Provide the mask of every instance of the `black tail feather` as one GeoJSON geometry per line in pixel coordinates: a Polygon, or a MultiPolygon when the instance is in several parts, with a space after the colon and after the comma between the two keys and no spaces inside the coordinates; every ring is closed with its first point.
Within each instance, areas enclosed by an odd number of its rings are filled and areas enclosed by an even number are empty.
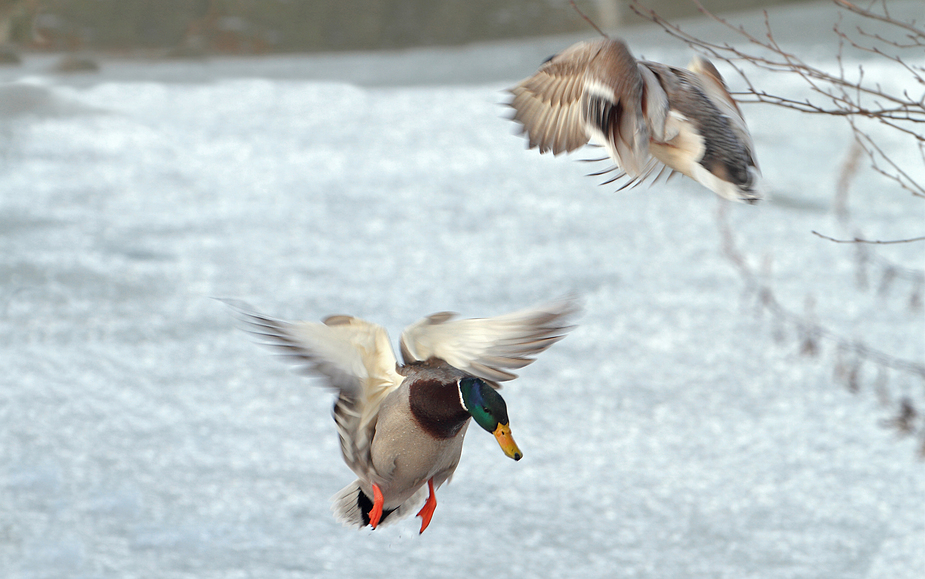
{"type": "MultiPolygon", "coordinates": [[[[357,494],[357,505],[361,512],[363,521],[363,526],[368,526],[370,523],[370,519],[369,514],[372,509],[374,504],[372,500],[364,494],[361,489],[357,494]]],[[[387,518],[395,509],[384,509],[379,523],[383,523],[387,518]]]]}

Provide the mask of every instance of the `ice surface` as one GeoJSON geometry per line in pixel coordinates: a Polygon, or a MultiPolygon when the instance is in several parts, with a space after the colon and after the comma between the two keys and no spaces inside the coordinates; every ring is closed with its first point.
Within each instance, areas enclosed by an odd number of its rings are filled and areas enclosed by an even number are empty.
{"type": "MultiPolygon", "coordinates": [[[[879,425],[888,416],[868,386],[855,396],[832,382],[833,352],[806,359],[792,334],[779,341],[771,319],[754,317],[754,302],[722,250],[716,219],[722,201],[684,178],[615,194],[584,175],[594,150],[559,159],[526,151],[502,105],[505,89],[573,38],[394,53],[161,64],[104,62],[102,74],[63,79],[42,74],[47,57],[28,58],[23,79],[6,70],[0,101],[0,576],[13,578],[462,577],[915,578],[925,574],[925,478],[914,444],[879,425]],[[214,296],[242,298],[274,316],[309,319],[345,312],[383,324],[393,334],[428,313],[452,309],[470,317],[500,314],[573,292],[584,297],[580,327],[504,389],[523,461],[505,459],[491,438],[474,429],[453,483],[441,489],[433,524],[420,538],[413,520],[374,532],[342,529],[329,513],[329,497],[353,478],[340,459],[327,393],[292,373],[246,339],[214,296]]],[[[925,357],[925,320],[899,284],[886,297],[856,288],[854,252],[809,234],[839,232],[828,206],[849,135],[843,123],[750,105],[745,111],[774,198],[756,206],[726,206],[739,246],[759,271],[766,260],[778,298],[800,313],[809,294],[819,319],[890,354],[921,362],[925,357]]],[[[924,207],[864,170],[851,205],[859,224],[873,236],[921,235],[924,207]]],[[[628,35],[636,53],[684,65],[690,53],[649,28],[628,35]]],[[[890,260],[923,268],[921,246],[883,247],[890,260]]],[[[919,394],[923,383],[894,374],[891,386],[919,394]]],[[[895,78],[870,61],[868,73],[895,78]]],[[[780,12],[804,23],[805,12],[780,12]]]]}

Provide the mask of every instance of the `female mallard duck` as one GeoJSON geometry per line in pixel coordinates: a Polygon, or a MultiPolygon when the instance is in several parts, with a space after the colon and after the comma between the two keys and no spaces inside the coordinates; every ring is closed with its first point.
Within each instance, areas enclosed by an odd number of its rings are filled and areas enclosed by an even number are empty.
{"type": "Polygon", "coordinates": [[[451,313],[436,313],[404,329],[399,342],[404,365],[398,365],[386,331],[380,326],[350,316],[331,316],[320,323],[283,321],[259,314],[241,302],[228,302],[250,332],[310,373],[326,377],[326,384],[339,392],[333,412],[344,460],[359,478],[335,495],[332,510],[343,524],[360,528],[400,520],[428,495],[418,515],[422,518],[421,533],[428,527],[436,505],[434,490],[452,477],[460,458],[463,440],[470,419],[495,436],[506,456],[518,460],[523,456],[511,436],[506,404],[498,392],[500,382],[517,377],[508,371],[529,365],[535,356],[563,338],[571,328],[566,321],[578,310],[575,302],[567,300],[491,318],[454,320],[451,313]]]}
{"type": "Polygon", "coordinates": [[[763,196],[758,188],[760,173],[754,158],[752,141],[738,106],[731,96],[721,75],[708,60],[697,56],[687,70],[635,59],[623,41],[606,38],[601,40],[580,42],[546,61],[535,74],[510,90],[513,95],[514,120],[522,124],[530,147],[557,154],[572,151],[592,141],[605,147],[611,159],[630,180],[628,184],[642,181],[660,167],[686,175],[727,199],[754,203],[763,196]]]}

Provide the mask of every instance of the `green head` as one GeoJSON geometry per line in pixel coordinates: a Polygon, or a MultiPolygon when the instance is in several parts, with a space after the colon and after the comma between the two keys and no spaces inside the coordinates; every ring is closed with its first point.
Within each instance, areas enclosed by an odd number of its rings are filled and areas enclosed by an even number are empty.
{"type": "Polygon", "coordinates": [[[460,399],[464,407],[480,427],[494,435],[505,454],[516,461],[522,459],[522,454],[511,436],[506,404],[498,392],[484,381],[473,377],[467,377],[459,380],[460,399]]]}

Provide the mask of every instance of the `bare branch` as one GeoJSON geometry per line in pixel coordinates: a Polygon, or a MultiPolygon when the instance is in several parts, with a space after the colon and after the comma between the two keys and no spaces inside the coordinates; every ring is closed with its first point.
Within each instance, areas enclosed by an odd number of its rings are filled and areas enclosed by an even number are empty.
{"type": "Polygon", "coordinates": [[[717,212],[717,222],[722,238],[722,249],[724,254],[736,268],[745,282],[747,290],[758,297],[759,305],[777,318],[794,327],[800,335],[826,340],[835,345],[840,352],[851,353],[861,359],[868,360],[879,367],[892,369],[914,375],[925,380],[925,365],[914,361],[893,356],[870,346],[864,342],[844,338],[807,316],[794,313],[782,305],[777,299],[771,287],[760,280],[749,267],[746,259],[737,248],[732,230],[726,219],[726,204],[721,204],[717,212]]]}
{"type": "MultiPolygon", "coordinates": [[[[658,24],[671,35],[715,58],[723,60],[732,65],[748,85],[749,91],[758,101],[776,104],[804,112],[845,116],[854,115],[915,123],[925,123],[925,99],[913,99],[907,92],[897,95],[884,91],[878,86],[869,86],[863,82],[863,75],[856,80],[848,79],[841,64],[841,48],[838,56],[840,67],[839,74],[835,75],[808,64],[782,48],[775,39],[768,16],[765,11],[765,33],[762,39],[710,12],[697,0],[692,0],[700,12],[714,21],[735,32],[751,45],[763,49],[758,53],[740,49],[726,43],[718,44],[695,37],[662,18],[652,10],[641,6],[634,0],[631,7],[637,14],[658,24]],[[759,69],[799,75],[813,92],[826,99],[831,100],[834,108],[756,91],[740,67],[734,62],[745,62],[759,69]],[[866,95],[891,105],[862,106],[861,99],[866,95]]],[[[835,32],[840,39],[859,49],[887,59],[903,67],[917,83],[925,84],[920,67],[909,65],[901,57],[888,55],[878,48],[865,46],[855,41],[836,25],[835,32]]],[[[922,139],[920,132],[894,124],[892,128],[897,128],[918,139],[922,139]]],[[[925,33],[910,24],[898,23],[902,28],[912,30],[925,39],[925,33]]],[[[873,13],[848,3],[859,14],[873,13]]],[[[835,0],[838,5],[842,5],[841,0],[835,0]]]]}
{"type": "Polygon", "coordinates": [[[858,129],[854,121],[850,119],[849,120],[857,141],[865,151],[871,162],[871,167],[880,174],[895,182],[901,187],[911,193],[915,196],[925,198],[925,185],[919,183],[894,162],[873,140],[867,133],[858,129]],[[877,158],[881,158],[897,172],[893,174],[881,168],[877,162],[877,158]]]}
{"type": "Polygon", "coordinates": [[[605,38],[609,38],[607,34],[602,31],[591,19],[578,8],[574,0],[569,0],[569,3],[574,10],[596,31],[605,38]]]}
{"type": "Polygon", "coordinates": [[[822,234],[814,230],[811,233],[821,238],[837,243],[855,243],[878,244],[886,245],[889,244],[898,244],[925,241],[925,236],[905,239],[884,241],[880,240],[868,240],[855,237],[855,238],[848,240],[841,240],[828,236],[822,234]]]}
{"type": "MultiPolygon", "coordinates": [[[[903,23],[889,16],[888,10],[885,3],[883,4],[884,10],[884,16],[867,9],[860,8],[854,4],[846,0],[832,0],[838,5],[850,11],[869,19],[883,22],[903,29],[910,33],[910,38],[920,38],[925,40],[925,31],[915,27],[914,24],[903,23]]],[[[693,1],[699,5],[697,0],[693,1]]]]}

